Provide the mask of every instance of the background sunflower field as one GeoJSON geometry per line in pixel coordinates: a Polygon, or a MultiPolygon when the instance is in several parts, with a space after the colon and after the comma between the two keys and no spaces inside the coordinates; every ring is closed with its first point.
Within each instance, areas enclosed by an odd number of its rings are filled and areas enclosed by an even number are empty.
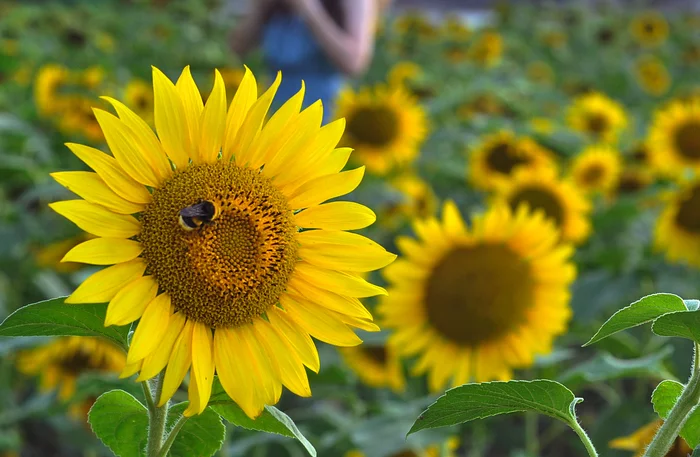
{"type": "MultiPolygon", "coordinates": [[[[308,373],[313,397],[282,396],[279,406],[297,426],[261,434],[254,422],[239,427],[212,414],[192,436],[207,443],[207,430],[227,427],[221,450],[173,448],[169,455],[276,456],[403,457],[526,457],[585,456],[585,450],[565,425],[535,414],[505,416],[406,435],[419,414],[448,388],[471,382],[553,379],[587,400],[578,406],[578,418],[603,456],[641,456],[660,417],[649,401],[660,380],[686,381],[694,346],[689,341],[655,336],[643,328],[615,334],[593,346],[582,347],[611,314],[646,295],[663,292],[689,299],[700,297],[700,11],[670,2],[630,2],[500,2],[484,10],[408,8],[396,1],[381,17],[372,65],[364,75],[348,81],[336,100],[333,115],[347,119],[341,146],[354,147],[349,166],[366,166],[365,180],[348,198],[373,209],[378,222],[361,233],[398,255],[397,261],[371,278],[389,291],[388,297],[364,299],[382,332],[359,332],[363,345],[340,349],[318,342],[322,369],[308,373]]],[[[91,109],[110,107],[100,96],[117,97],[153,126],[152,64],[171,77],[188,65],[206,100],[219,68],[230,100],[244,76],[244,64],[262,76],[266,72],[259,54],[243,61],[229,49],[226,37],[239,21],[237,3],[217,0],[0,1],[0,321],[26,304],[66,295],[97,269],[61,260],[69,250],[90,237],[49,209],[48,204],[71,196],[48,173],[86,168],[63,144],[77,142],[105,150],[106,141],[91,109]]],[[[139,397],[142,391],[133,380],[120,378],[127,356],[107,340],[87,337],[0,337],[0,456],[110,456],[87,422],[89,408],[104,391],[117,388],[139,397]]],[[[668,456],[687,456],[692,448],[680,437],[668,456]]],[[[259,77],[261,92],[273,81],[259,77]]],[[[186,398],[185,387],[174,395],[186,398]]]]}

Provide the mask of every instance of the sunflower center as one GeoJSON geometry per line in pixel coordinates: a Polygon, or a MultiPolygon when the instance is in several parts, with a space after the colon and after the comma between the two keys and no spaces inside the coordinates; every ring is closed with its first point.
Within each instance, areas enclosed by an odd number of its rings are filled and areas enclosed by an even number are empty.
{"type": "Polygon", "coordinates": [[[561,226],[564,219],[564,214],[562,206],[558,198],[551,193],[544,189],[536,187],[524,188],[515,193],[509,200],[509,204],[512,210],[516,210],[520,204],[527,203],[532,211],[539,209],[543,211],[547,217],[553,220],[557,226],[561,226]]]}
{"type": "Polygon", "coordinates": [[[605,174],[605,169],[602,165],[598,164],[593,164],[584,169],[581,174],[581,183],[588,185],[597,185],[601,181],[605,174]]]}
{"type": "Polygon", "coordinates": [[[138,96],[136,100],[136,105],[138,109],[142,111],[145,110],[150,107],[150,101],[145,94],[138,96]]]}
{"type": "Polygon", "coordinates": [[[212,327],[229,327],[242,325],[261,315],[277,303],[286,286],[297,260],[296,229],[286,199],[276,187],[258,172],[229,163],[217,162],[213,164],[193,165],[177,173],[160,188],[154,190],[152,201],[143,214],[140,238],[149,273],[153,275],[162,290],[170,294],[174,308],[189,318],[212,327]],[[217,216],[198,225],[192,230],[185,230],[179,221],[181,211],[202,202],[211,202],[217,210],[217,216]]]}
{"type": "Polygon", "coordinates": [[[510,174],[515,167],[529,163],[528,159],[517,154],[516,148],[512,145],[507,143],[499,143],[491,148],[487,156],[487,163],[490,169],[495,170],[503,174],[510,174]]]}
{"type": "Polygon", "coordinates": [[[381,365],[385,365],[388,359],[388,355],[385,346],[366,346],[368,347],[363,347],[363,351],[368,358],[381,365]]]}
{"type": "Polygon", "coordinates": [[[694,233],[700,233],[700,186],[697,186],[692,189],[689,196],[681,202],[676,217],[676,223],[685,230],[694,233]]]}
{"type": "Polygon", "coordinates": [[[373,146],[380,147],[387,146],[395,139],[398,132],[399,120],[395,111],[387,107],[379,106],[374,107],[364,107],[359,109],[354,113],[350,115],[347,124],[346,129],[348,133],[361,142],[373,146]]]}
{"type": "Polygon", "coordinates": [[[691,121],[685,123],[676,130],[674,140],[675,138],[675,144],[681,155],[687,158],[695,160],[700,159],[700,121],[691,121]]]}
{"type": "Polygon", "coordinates": [[[599,135],[603,134],[607,130],[608,126],[608,120],[605,116],[601,114],[596,113],[594,114],[590,114],[587,119],[587,130],[592,133],[599,135]]]}
{"type": "Polygon", "coordinates": [[[532,303],[533,285],[529,264],[506,246],[497,244],[482,245],[456,248],[444,256],[433,270],[428,280],[425,292],[428,320],[437,331],[447,338],[462,345],[477,345],[499,337],[516,327],[525,320],[528,307],[532,303]]]}

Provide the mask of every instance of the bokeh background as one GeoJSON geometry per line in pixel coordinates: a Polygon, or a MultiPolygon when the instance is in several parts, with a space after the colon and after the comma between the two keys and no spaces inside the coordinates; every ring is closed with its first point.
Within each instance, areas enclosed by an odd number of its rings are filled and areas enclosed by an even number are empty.
{"type": "MultiPolygon", "coordinates": [[[[700,14],[693,1],[625,2],[558,2],[410,0],[394,2],[381,15],[372,65],[364,75],[349,80],[337,113],[354,119],[355,163],[367,165],[366,179],[350,198],[374,209],[378,222],[363,233],[395,253],[398,235],[414,236],[412,220],[440,215],[443,201],[454,200],[467,221],[500,200],[516,206],[514,195],[534,182],[539,192],[527,203],[558,223],[563,238],[575,246],[576,277],[570,288],[572,319],[548,352],[537,357],[531,367],[514,371],[514,379],[552,378],[561,381],[586,400],[579,407],[579,418],[604,456],[632,456],[634,451],[607,449],[611,439],[629,434],[656,418],[648,399],[660,379],[686,379],[692,346],[634,331],[613,337],[593,348],[580,348],[611,313],[648,293],[671,292],[688,299],[699,296],[700,283],[700,14]],[[362,108],[369,99],[375,109],[362,108]]],[[[53,171],[87,169],[63,144],[74,141],[107,150],[91,108],[109,109],[99,95],[115,96],[152,123],[151,64],[174,78],[188,64],[206,99],[215,67],[221,71],[231,98],[243,74],[243,63],[256,73],[263,91],[271,81],[259,53],[242,60],[230,50],[227,38],[247,9],[247,1],[197,0],[0,1],[0,319],[25,304],[68,294],[96,268],[59,261],[68,250],[86,238],[77,228],[51,211],[46,204],[72,195],[49,176],[53,171]]],[[[320,344],[322,371],[310,375],[313,397],[304,400],[285,393],[280,404],[323,456],[376,457],[445,456],[478,457],[585,455],[583,449],[566,427],[546,418],[505,417],[404,438],[413,420],[448,384],[432,390],[424,377],[411,375],[415,359],[396,360],[385,348],[391,329],[363,335],[365,352],[345,352],[320,344]]],[[[1,339],[0,344],[0,456],[101,456],[110,454],[91,433],[84,416],[98,394],[114,386],[140,395],[137,383],[117,379],[123,356],[97,340],[1,339]]],[[[220,456],[302,456],[305,450],[294,440],[230,427],[220,456]]],[[[379,273],[375,281],[388,283],[379,273]]]]}

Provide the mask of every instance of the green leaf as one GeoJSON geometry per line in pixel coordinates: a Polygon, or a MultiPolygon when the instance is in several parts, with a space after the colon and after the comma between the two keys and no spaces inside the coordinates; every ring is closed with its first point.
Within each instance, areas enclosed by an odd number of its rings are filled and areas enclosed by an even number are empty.
{"type": "MultiPolygon", "coordinates": [[[[652,401],[654,409],[661,419],[665,419],[675,404],[682,392],[684,387],[681,383],[670,380],[664,380],[657,386],[652,395],[652,401]]],[[[695,409],[689,416],[680,433],[681,437],[688,443],[691,448],[697,447],[700,443],[700,410],[695,409]]]]}
{"type": "Polygon", "coordinates": [[[276,408],[271,406],[267,406],[260,416],[254,420],[249,418],[237,404],[230,399],[223,389],[217,377],[215,376],[209,404],[212,409],[224,419],[234,425],[250,430],[259,431],[276,434],[291,438],[297,439],[311,456],[316,457],[317,453],[314,447],[303,435],[289,416],[276,408]]]}
{"type": "Polygon", "coordinates": [[[606,352],[599,353],[595,357],[572,368],[561,375],[557,380],[568,386],[573,386],[627,377],[632,377],[658,379],[673,377],[663,366],[663,362],[673,351],[672,346],[665,346],[658,351],[647,356],[633,359],[620,359],[606,352]]]}
{"type": "Polygon", "coordinates": [[[697,446],[694,450],[691,456],[692,457],[700,457],[700,446],[697,446]]]}
{"type": "Polygon", "coordinates": [[[681,298],[674,294],[662,293],[647,296],[618,311],[605,322],[598,331],[588,342],[583,345],[584,347],[592,344],[617,332],[644,324],[654,320],[660,316],[671,312],[687,310],[686,306],[681,298]]]}
{"type": "Polygon", "coordinates": [[[122,390],[112,390],[100,396],[93,405],[88,414],[88,421],[95,435],[118,457],[142,457],[147,443],[148,416],[147,409],[133,396],[122,390]]]}
{"type": "Polygon", "coordinates": [[[130,326],[114,327],[116,326],[104,327],[104,321],[107,304],[64,304],[65,296],[28,305],[20,308],[6,318],[0,325],[0,336],[83,336],[104,337],[122,348],[127,349],[127,337],[130,326]]]}
{"type": "Polygon", "coordinates": [[[659,336],[678,337],[689,339],[700,344],[700,311],[681,311],[666,314],[656,319],[652,325],[652,331],[659,336]]]}
{"type": "MultiPolygon", "coordinates": [[[[221,447],[224,441],[226,431],[219,415],[210,408],[206,408],[202,414],[196,415],[187,419],[174,441],[168,455],[171,457],[187,457],[191,456],[206,457],[214,455],[221,447]]],[[[166,429],[170,430],[174,425],[187,407],[188,402],[184,402],[172,406],[168,412],[166,425],[166,429]]]]}
{"type": "Polygon", "coordinates": [[[498,415],[519,412],[531,411],[538,412],[563,421],[569,424],[576,424],[575,405],[584,400],[575,397],[571,391],[560,383],[548,380],[490,382],[463,385],[449,390],[420,415],[409,431],[409,435],[421,430],[454,425],[498,415]]]}

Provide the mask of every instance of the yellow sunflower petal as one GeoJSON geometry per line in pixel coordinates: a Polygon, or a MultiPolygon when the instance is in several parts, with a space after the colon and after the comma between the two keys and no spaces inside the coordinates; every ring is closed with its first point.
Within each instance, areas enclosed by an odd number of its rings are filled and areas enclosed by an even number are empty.
{"type": "Polygon", "coordinates": [[[177,168],[185,168],[188,164],[192,149],[185,110],[181,99],[174,85],[159,69],[153,67],[154,99],[154,116],[156,129],[164,150],[177,168]]]}
{"type": "Polygon", "coordinates": [[[83,200],[70,200],[48,204],[53,210],[70,220],[83,230],[94,235],[102,237],[119,238],[128,238],[137,235],[140,231],[140,222],[132,216],[116,214],[102,207],[83,200]]]}
{"type": "Polygon", "coordinates": [[[317,267],[305,262],[299,262],[296,267],[295,274],[299,274],[299,278],[316,285],[339,294],[360,298],[378,295],[387,295],[386,290],[378,286],[372,284],[361,278],[345,273],[317,267]]]}
{"type": "Polygon", "coordinates": [[[199,407],[196,412],[201,413],[207,405],[211,394],[214,371],[213,348],[213,336],[210,328],[202,324],[195,324],[192,339],[192,372],[197,379],[197,396],[199,400],[199,407]]]}
{"type": "MultiPolygon", "coordinates": [[[[181,98],[190,139],[194,143],[200,139],[200,121],[204,107],[202,97],[198,88],[191,74],[189,66],[185,66],[175,86],[177,91],[181,98]]],[[[201,162],[200,154],[194,152],[198,148],[193,143],[192,159],[196,162],[201,162]]]]}
{"type": "Polygon", "coordinates": [[[305,366],[309,367],[313,371],[318,373],[320,366],[320,359],[316,348],[309,334],[299,327],[288,315],[284,310],[274,307],[267,314],[270,322],[273,326],[287,341],[294,349],[299,356],[305,366]]]}
{"type": "Polygon", "coordinates": [[[253,74],[246,66],[245,73],[228,109],[223,142],[222,155],[222,159],[226,161],[231,159],[236,145],[235,141],[241,126],[246,118],[251,107],[257,99],[257,83],[253,74]]]}
{"type": "Polygon", "coordinates": [[[363,205],[353,202],[332,202],[308,208],[295,215],[295,222],[299,227],[306,228],[316,228],[330,230],[354,230],[364,228],[372,224],[376,221],[376,215],[372,210],[363,205]]]}
{"type": "Polygon", "coordinates": [[[223,136],[225,127],[226,109],[226,95],[224,83],[220,73],[216,69],[214,87],[208,99],[201,118],[201,134],[199,140],[199,156],[202,161],[208,163],[214,162],[217,159],[222,146],[223,136]]]}
{"type": "Polygon", "coordinates": [[[341,231],[319,230],[308,230],[297,235],[301,246],[298,252],[299,257],[316,266],[323,268],[362,272],[377,270],[388,265],[396,259],[396,255],[388,252],[381,246],[369,239],[360,235],[341,231]]]}
{"type": "Polygon", "coordinates": [[[281,382],[278,367],[275,360],[268,357],[263,347],[257,339],[254,332],[252,324],[242,326],[238,328],[238,334],[242,342],[247,346],[250,359],[254,371],[257,375],[256,385],[258,386],[263,403],[268,404],[274,404],[278,402],[281,395],[281,382]]]}
{"type": "Polygon", "coordinates": [[[132,376],[142,369],[142,362],[140,359],[139,361],[126,365],[122,371],[120,372],[119,377],[121,379],[127,378],[132,376]]]}
{"type": "Polygon", "coordinates": [[[171,298],[166,292],[155,297],[147,306],[140,320],[132,338],[127,357],[127,363],[131,364],[143,359],[154,351],[164,338],[169,326],[169,323],[172,312],[171,307],[171,298]]]}
{"type": "Polygon", "coordinates": [[[127,285],[115,295],[109,303],[105,318],[105,326],[118,325],[126,325],[140,318],[146,307],[155,297],[158,289],[158,285],[152,276],[143,276],[127,285]]]}
{"type": "Polygon", "coordinates": [[[328,312],[323,307],[314,304],[307,300],[298,300],[288,295],[281,295],[280,302],[285,309],[289,317],[299,326],[315,338],[327,343],[338,346],[355,346],[361,344],[362,340],[340,320],[328,312]]]}
{"type": "Polygon", "coordinates": [[[141,277],[145,271],[146,265],[142,258],[138,258],[131,261],[115,265],[104,269],[93,274],[83,281],[78,287],[65,301],[65,303],[102,303],[110,301],[117,293],[128,284],[141,277]]]}
{"type": "Polygon", "coordinates": [[[65,144],[76,156],[94,170],[115,193],[125,199],[135,203],[146,204],[151,201],[151,195],[148,189],[133,179],[126,173],[121,168],[114,158],[94,148],[78,144],[70,143],[65,144]]]}
{"type": "Polygon", "coordinates": [[[60,184],[67,189],[89,202],[103,206],[111,211],[121,214],[133,214],[143,211],[145,205],[132,202],[123,198],[113,191],[100,177],[97,173],[78,171],[72,172],[59,172],[51,173],[51,176],[60,184]]]}
{"type": "Polygon", "coordinates": [[[167,365],[162,388],[161,395],[158,401],[158,406],[164,405],[173,395],[177,391],[192,363],[193,328],[198,324],[191,320],[187,320],[184,327],[174,345],[167,365]]]}
{"type": "Polygon", "coordinates": [[[180,335],[185,323],[186,319],[182,313],[178,312],[170,316],[165,335],[153,351],[143,361],[143,367],[140,374],[135,381],[142,382],[155,376],[163,370],[169,361],[174,343],[180,335]]]}
{"type": "Polygon", "coordinates": [[[289,282],[288,287],[289,292],[294,295],[304,297],[308,300],[323,304],[324,307],[337,312],[361,318],[371,319],[372,315],[362,304],[357,298],[353,298],[340,295],[327,290],[321,289],[310,283],[300,280],[294,280],[289,282]]]}
{"type": "Polygon", "coordinates": [[[61,261],[64,262],[76,262],[97,265],[111,265],[129,261],[139,256],[143,249],[139,242],[125,239],[113,238],[96,238],[84,242],[77,245],[67,252],[61,261]]]}
{"type": "Polygon", "coordinates": [[[344,195],[355,190],[362,180],[365,168],[361,167],[356,169],[345,172],[319,177],[308,182],[299,187],[290,197],[288,203],[291,208],[296,209],[301,209],[320,204],[332,198],[344,195]]]}

